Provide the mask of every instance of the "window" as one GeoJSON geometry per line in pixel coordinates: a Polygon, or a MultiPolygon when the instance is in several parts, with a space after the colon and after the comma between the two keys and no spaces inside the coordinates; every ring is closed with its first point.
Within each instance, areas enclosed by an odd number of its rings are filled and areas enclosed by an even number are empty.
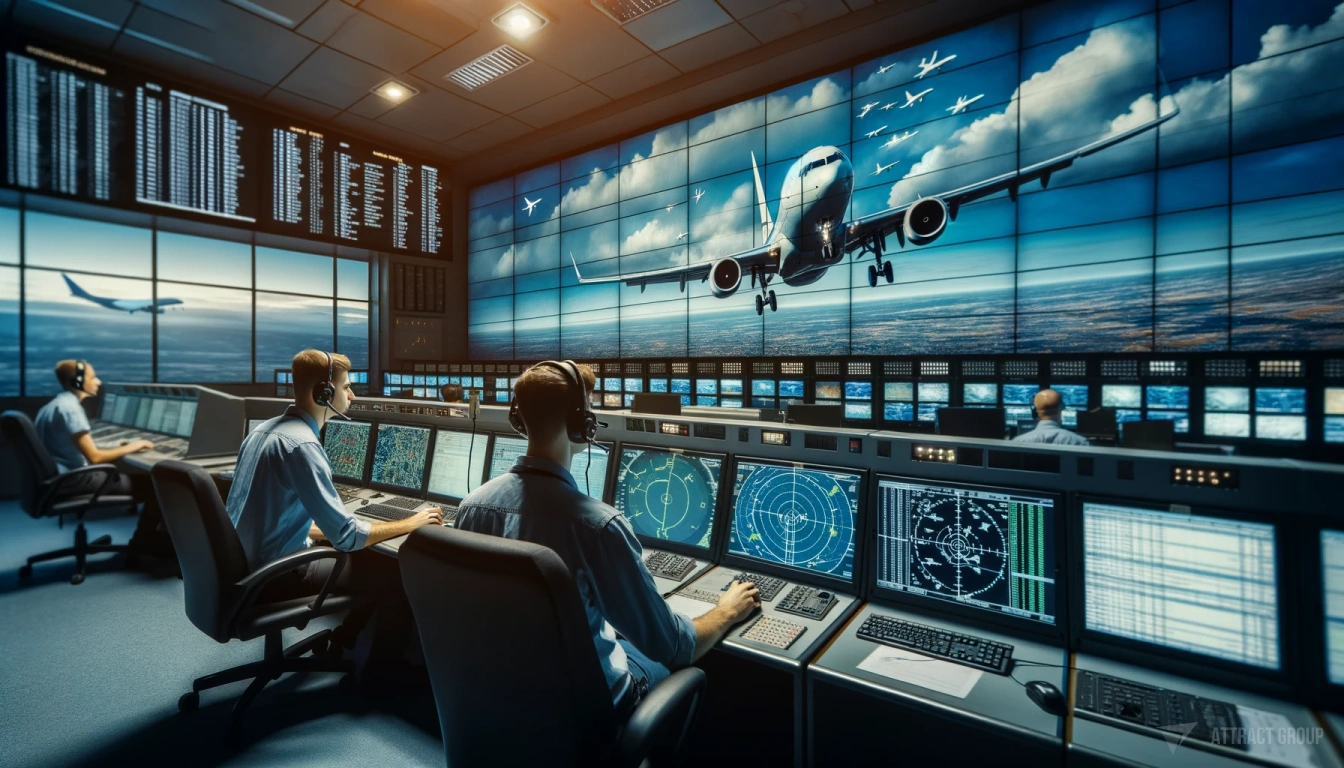
{"type": "Polygon", "coordinates": [[[157,232],[157,279],[243,288],[252,288],[252,246],[244,242],[231,242],[209,238],[165,232],[157,232]]]}
{"type": "Polygon", "coordinates": [[[369,302],[337,300],[336,350],[350,359],[352,368],[361,369],[370,367],[369,321],[369,302]]]}
{"type": "Polygon", "coordinates": [[[99,378],[105,381],[147,382],[153,379],[152,314],[141,311],[119,311],[73,295],[69,280],[90,296],[148,306],[152,300],[153,281],[96,275],[65,275],[61,272],[43,269],[26,269],[23,281],[25,296],[25,324],[24,385],[27,396],[51,395],[60,390],[53,372],[56,362],[69,358],[85,359],[93,365],[99,378]]]}
{"type": "Polygon", "coordinates": [[[24,244],[25,266],[148,278],[152,276],[152,234],[150,230],[78,218],[28,211],[24,215],[24,244]]]}
{"type": "Polygon", "coordinates": [[[11,397],[20,395],[19,324],[20,271],[17,267],[0,267],[0,396],[11,397]]]}
{"type": "MultiPolygon", "coordinates": [[[[158,380],[164,382],[189,383],[247,381],[252,380],[252,291],[239,289],[159,282],[159,299],[173,298],[183,302],[166,308],[158,318],[158,380]]],[[[278,367],[289,368],[289,361],[278,367]]],[[[269,369],[265,380],[270,381],[269,369]]]]}
{"type": "Polygon", "coordinates": [[[333,287],[333,272],[332,257],[259,246],[255,247],[256,276],[256,287],[260,290],[280,291],[312,295],[331,296],[333,287]]]}
{"type": "Polygon", "coordinates": [[[333,349],[333,305],[331,300],[282,294],[257,292],[255,301],[256,333],[256,381],[270,381],[273,369],[290,367],[294,354],[306,348],[333,349]]]}

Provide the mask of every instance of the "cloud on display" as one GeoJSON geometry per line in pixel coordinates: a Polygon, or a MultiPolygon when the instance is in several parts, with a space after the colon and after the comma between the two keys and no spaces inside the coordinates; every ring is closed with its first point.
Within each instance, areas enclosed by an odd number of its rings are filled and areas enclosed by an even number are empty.
{"type": "Polygon", "coordinates": [[[813,111],[845,101],[849,98],[849,93],[844,87],[834,81],[829,76],[816,82],[810,91],[795,99],[788,96],[786,91],[769,96],[767,102],[767,113],[772,122],[813,111]]]}
{"type": "MultiPolygon", "coordinates": [[[[765,102],[760,98],[721,109],[713,113],[708,124],[696,129],[690,138],[690,144],[699,144],[738,133],[764,125],[765,119],[765,102]]],[[[694,127],[698,120],[692,120],[690,124],[694,127]]]]}
{"type": "Polygon", "coordinates": [[[709,258],[716,258],[750,248],[754,245],[754,218],[752,207],[755,203],[753,189],[751,183],[743,183],[734,189],[728,200],[710,209],[709,213],[697,218],[691,225],[691,236],[694,241],[691,246],[691,259],[693,263],[709,258]]]}

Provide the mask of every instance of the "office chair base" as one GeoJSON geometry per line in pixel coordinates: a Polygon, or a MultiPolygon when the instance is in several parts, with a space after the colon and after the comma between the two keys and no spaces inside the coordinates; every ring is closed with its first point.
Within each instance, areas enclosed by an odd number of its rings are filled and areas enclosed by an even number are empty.
{"type": "Polygon", "coordinates": [[[111,544],[111,535],[104,535],[90,541],[84,524],[80,522],[76,528],[74,546],[37,555],[27,558],[27,564],[19,568],[18,575],[21,580],[26,580],[32,577],[32,564],[69,557],[76,558],[76,571],[71,578],[71,585],[77,585],[84,582],[86,557],[93,554],[127,552],[127,545],[119,544],[111,544]]]}

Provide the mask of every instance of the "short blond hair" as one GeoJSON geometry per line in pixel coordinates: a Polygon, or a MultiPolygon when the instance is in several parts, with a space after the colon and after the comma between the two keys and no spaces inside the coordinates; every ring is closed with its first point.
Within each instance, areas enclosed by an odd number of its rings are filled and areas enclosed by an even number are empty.
{"type": "MultiPolygon", "coordinates": [[[[320,350],[310,348],[302,351],[294,356],[291,367],[296,395],[311,394],[314,388],[320,383],[328,380],[328,365],[327,354],[320,350]]],[[[336,353],[330,353],[332,385],[342,372],[348,375],[351,365],[347,356],[336,353]]]]}
{"type": "MultiPolygon", "coordinates": [[[[513,396],[517,403],[518,412],[527,428],[528,435],[548,439],[566,430],[566,418],[575,405],[575,396],[572,390],[572,378],[552,365],[533,365],[521,375],[514,386],[513,396]]],[[[584,387],[585,403],[590,396],[596,382],[595,374],[588,365],[577,365],[584,387]]]]}

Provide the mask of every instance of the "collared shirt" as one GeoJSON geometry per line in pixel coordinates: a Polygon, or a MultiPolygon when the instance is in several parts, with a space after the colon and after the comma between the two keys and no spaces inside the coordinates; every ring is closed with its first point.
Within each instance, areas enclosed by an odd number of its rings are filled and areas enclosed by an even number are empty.
{"type": "Polygon", "coordinates": [[[291,404],[284,415],[267,421],[246,436],[241,446],[227,505],[229,516],[236,528],[250,566],[254,569],[309,545],[309,529],[315,523],[336,550],[351,551],[364,547],[370,530],[370,523],[358,519],[345,510],[334,484],[328,459],[318,438],[319,428],[313,416],[291,404]]]}
{"type": "Polygon", "coordinates": [[[34,422],[35,432],[62,473],[88,465],[88,460],[76,445],[74,437],[90,430],[90,423],[77,395],[65,390],[40,409],[34,422]]]}
{"type": "Polygon", "coordinates": [[[580,492],[570,472],[551,460],[524,455],[510,471],[478,488],[459,504],[458,529],[540,544],[554,550],[570,569],[584,605],[597,654],[615,703],[620,701],[633,688],[626,653],[616,639],[616,632],[653,660],[672,669],[690,664],[696,644],[696,633],[691,620],[672,611],[661,596],[642,560],[642,547],[623,515],[613,508],[580,492]]]}
{"type": "Polygon", "coordinates": [[[1090,446],[1089,441],[1084,437],[1062,427],[1060,423],[1051,419],[1042,419],[1032,431],[1014,437],[1013,442],[1077,445],[1090,446]]]}

